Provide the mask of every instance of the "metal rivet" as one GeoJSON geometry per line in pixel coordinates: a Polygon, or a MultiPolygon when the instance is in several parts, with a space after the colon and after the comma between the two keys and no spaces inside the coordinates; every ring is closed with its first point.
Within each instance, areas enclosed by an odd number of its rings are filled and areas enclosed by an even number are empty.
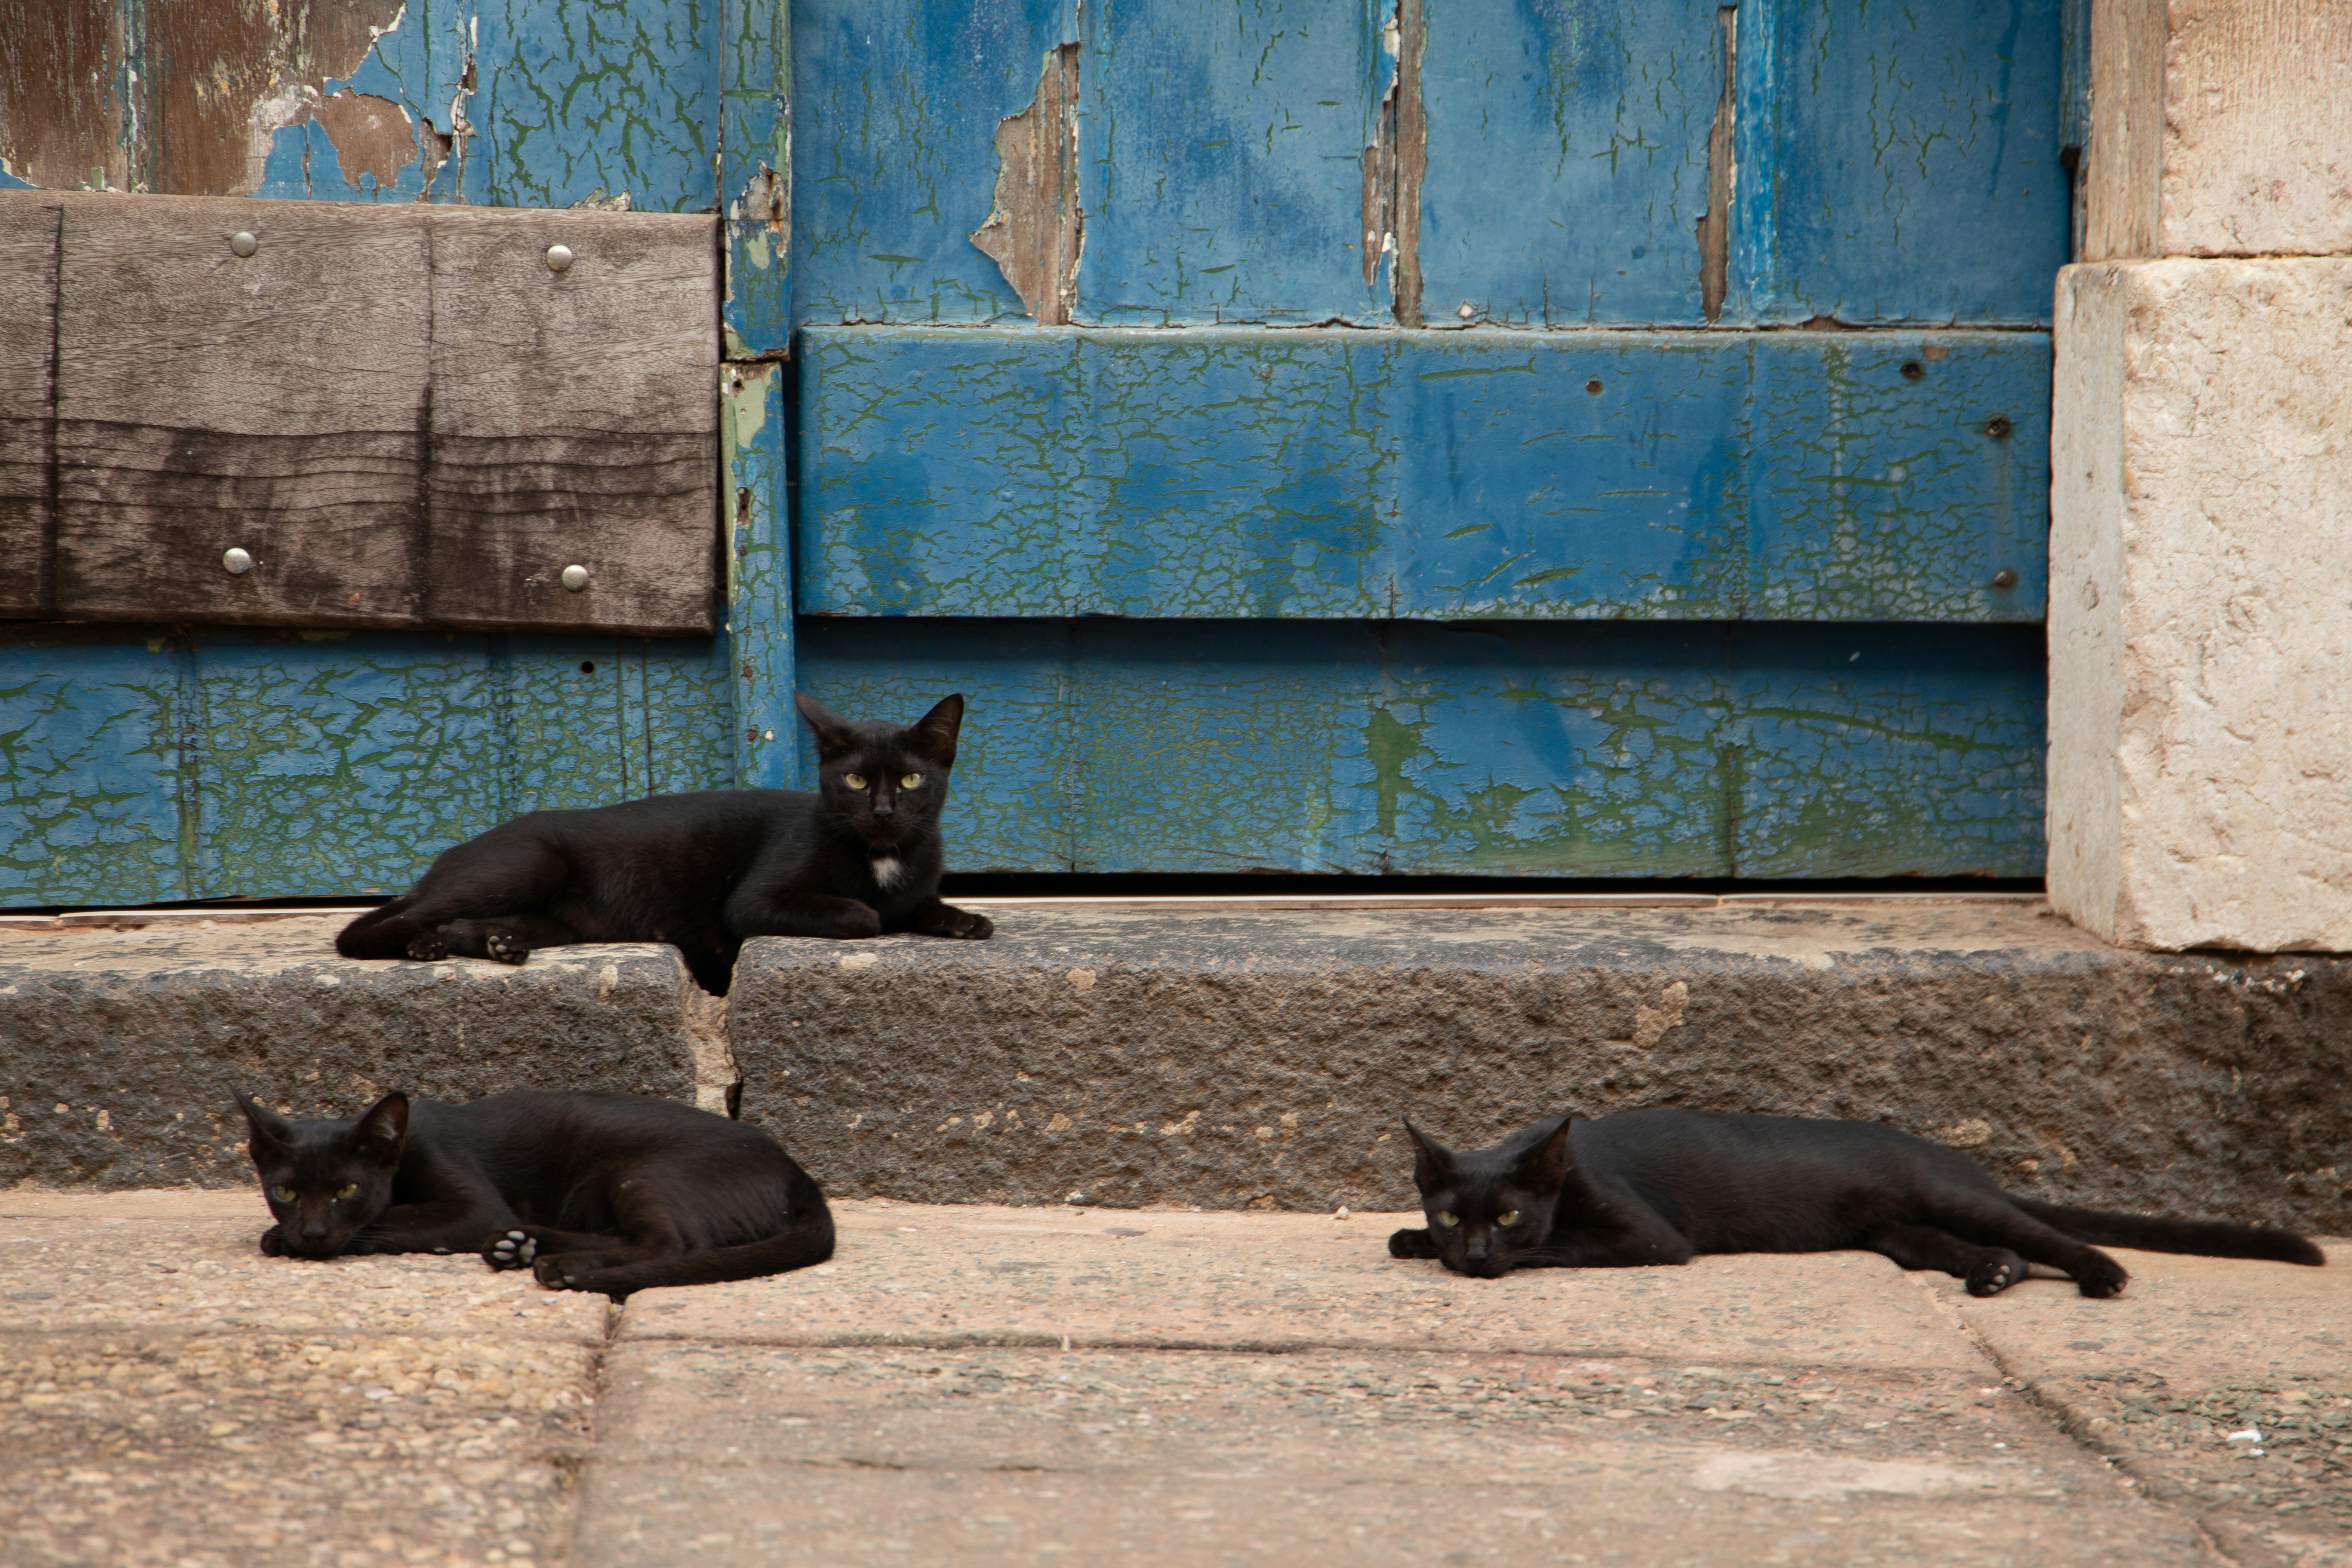
{"type": "Polygon", "coordinates": [[[583,591],[589,584],[590,574],[583,565],[571,564],[562,569],[560,577],[561,584],[566,590],[575,593],[583,591]]]}
{"type": "Polygon", "coordinates": [[[562,273],[567,271],[574,261],[573,252],[567,246],[557,244],[550,247],[546,253],[547,264],[552,272],[562,273]]]}
{"type": "Polygon", "coordinates": [[[1924,367],[1916,361],[1906,361],[1900,365],[1899,374],[1906,379],[1916,380],[1920,379],[1924,374],[1924,367]]]}
{"type": "Polygon", "coordinates": [[[2014,571],[2005,568],[1997,572],[1991,579],[1992,586],[1998,589],[2007,590],[2015,587],[2018,582],[2018,575],[2014,571]]]}
{"type": "Polygon", "coordinates": [[[235,255],[240,258],[248,258],[257,253],[258,243],[257,238],[251,231],[238,231],[230,237],[229,246],[235,255]]]}
{"type": "Polygon", "coordinates": [[[1589,395],[1600,395],[1603,390],[1603,383],[1598,379],[1588,380],[1585,385],[1585,389],[1589,395]]]}
{"type": "Polygon", "coordinates": [[[249,571],[253,564],[253,558],[247,551],[240,547],[232,547],[225,551],[221,559],[224,569],[231,574],[242,574],[249,571]]]}
{"type": "Polygon", "coordinates": [[[1997,415],[1988,420],[1985,427],[1988,435],[1996,439],[2008,438],[2013,432],[2013,423],[2009,416],[1997,415]]]}

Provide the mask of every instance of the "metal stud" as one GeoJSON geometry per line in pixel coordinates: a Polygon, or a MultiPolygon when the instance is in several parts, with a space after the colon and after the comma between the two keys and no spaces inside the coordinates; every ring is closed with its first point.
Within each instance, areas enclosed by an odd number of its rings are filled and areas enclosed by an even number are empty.
{"type": "Polygon", "coordinates": [[[565,566],[560,575],[561,584],[566,590],[575,593],[583,592],[589,584],[591,575],[585,567],[577,563],[565,566]]]}
{"type": "Polygon", "coordinates": [[[234,254],[239,258],[250,258],[257,252],[258,246],[257,237],[249,231],[238,231],[230,237],[229,245],[234,254]]]}
{"type": "Polygon", "coordinates": [[[557,243],[548,247],[545,259],[551,270],[559,274],[568,271],[574,260],[574,255],[569,247],[557,243]]]}
{"type": "Polygon", "coordinates": [[[2017,574],[2011,570],[2004,568],[1997,572],[1991,579],[1991,584],[1994,588],[2003,590],[2014,588],[2019,581],[2017,574]]]}
{"type": "Polygon", "coordinates": [[[243,574],[248,572],[253,564],[253,558],[247,551],[240,547],[232,547],[225,551],[221,559],[224,569],[231,574],[243,574]]]}

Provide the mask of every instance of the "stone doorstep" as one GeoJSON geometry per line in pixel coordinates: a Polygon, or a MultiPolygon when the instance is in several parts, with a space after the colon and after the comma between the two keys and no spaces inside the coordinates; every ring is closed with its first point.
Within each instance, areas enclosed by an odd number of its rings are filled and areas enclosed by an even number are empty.
{"type": "Polygon", "coordinates": [[[2142,954],[2108,948],[2020,897],[1790,900],[1769,894],[1662,904],[1582,899],[1470,908],[1453,901],[988,900],[1000,931],[990,942],[754,941],[728,1002],[694,988],[671,949],[642,945],[549,950],[519,969],[483,963],[350,963],[330,950],[339,913],[303,912],[223,927],[201,910],[141,928],[0,930],[0,1181],[128,1186],[243,1180],[232,1086],[307,1114],[350,1113],[384,1088],[463,1100],[520,1084],[633,1089],[722,1108],[740,1077],[743,1115],[774,1130],[834,1193],[917,1200],[1367,1209],[1411,1200],[1395,1117],[1409,1110],[1443,1137],[1473,1146],[1555,1108],[1592,1114],[1647,1102],[1885,1120],[1976,1152],[2014,1189],[2072,1201],[2339,1228],[2352,1161],[2352,1111],[2340,1096],[2352,973],[2345,959],[2142,954]]]}

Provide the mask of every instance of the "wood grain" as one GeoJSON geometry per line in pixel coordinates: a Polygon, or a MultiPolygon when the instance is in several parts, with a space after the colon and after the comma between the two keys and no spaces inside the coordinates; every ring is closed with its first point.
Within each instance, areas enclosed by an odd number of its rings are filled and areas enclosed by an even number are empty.
{"type": "Polygon", "coordinates": [[[425,214],[307,203],[67,197],[59,286],[58,609],[68,616],[341,626],[411,626],[420,618],[428,321],[425,214]],[[228,547],[248,550],[256,565],[239,577],[222,568],[228,547]],[[257,237],[257,253],[241,259],[229,247],[239,229],[257,237]]]}
{"type": "Polygon", "coordinates": [[[58,203],[20,196],[0,204],[0,616],[34,616],[49,612],[53,590],[52,465],[54,418],[52,367],[58,242],[61,211],[58,203]]]}
{"type": "Polygon", "coordinates": [[[41,186],[76,188],[98,175],[101,182],[125,187],[134,182],[133,157],[115,89],[121,66],[120,23],[115,0],[0,0],[0,156],[18,177],[41,186]]]}
{"type": "Polygon", "coordinates": [[[425,613],[434,624],[458,626],[623,627],[653,633],[699,634],[715,630],[718,585],[718,236],[715,217],[559,212],[501,213],[444,208],[430,210],[433,289],[430,530],[425,613]],[[567,564],[586,567],[591,586],[572,594],[558,580],[567,564]],[[567,271],[551,270],[546,252],[559,243],[574,253],[567,271]]]}

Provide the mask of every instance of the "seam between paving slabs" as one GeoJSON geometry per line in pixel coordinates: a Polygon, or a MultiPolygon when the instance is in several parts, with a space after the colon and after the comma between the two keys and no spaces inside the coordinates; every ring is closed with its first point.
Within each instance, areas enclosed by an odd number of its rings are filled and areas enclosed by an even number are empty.
{"type": "Polygon", "coordinates": [[[588,1441],[583,1450],[551,1460],[562,1477],[561,1518],[553,1531],[547,1561],[562,1563],[574,1559],[582,1505],[588,1471],[596,1463],[606,1437],[605,1424],[610,1376],[610,1352],[619,1338],[625,1318],[625,1305],[618,1301],[610,1303],[604,1318],[603,1336],[593,1351],[587,1375],[588,1441]]]}
{"type": "Polygon", "coordinates": [[[2006,1357],[1955,1310],[1932,1284],[1906,1271],[1904,1280],[1923,1294],[1932,1309],[2000,1374],[2001,1384],[2012,1389],[2060,1433],[2087,1455],[2102,1463],[2114,1476],[2120,1489],[2147,1503],[2179,1503],[2184,1520],[2206,1551],[2224,1563],[2242,1563],[2208,1526],[2193,1494],[2141,1470],[2127,1455],[2114,1451],[2098,1442],[2063,1402],[2050,1395],[2035,1381],[2015,1372],[2006,1357]]]}

